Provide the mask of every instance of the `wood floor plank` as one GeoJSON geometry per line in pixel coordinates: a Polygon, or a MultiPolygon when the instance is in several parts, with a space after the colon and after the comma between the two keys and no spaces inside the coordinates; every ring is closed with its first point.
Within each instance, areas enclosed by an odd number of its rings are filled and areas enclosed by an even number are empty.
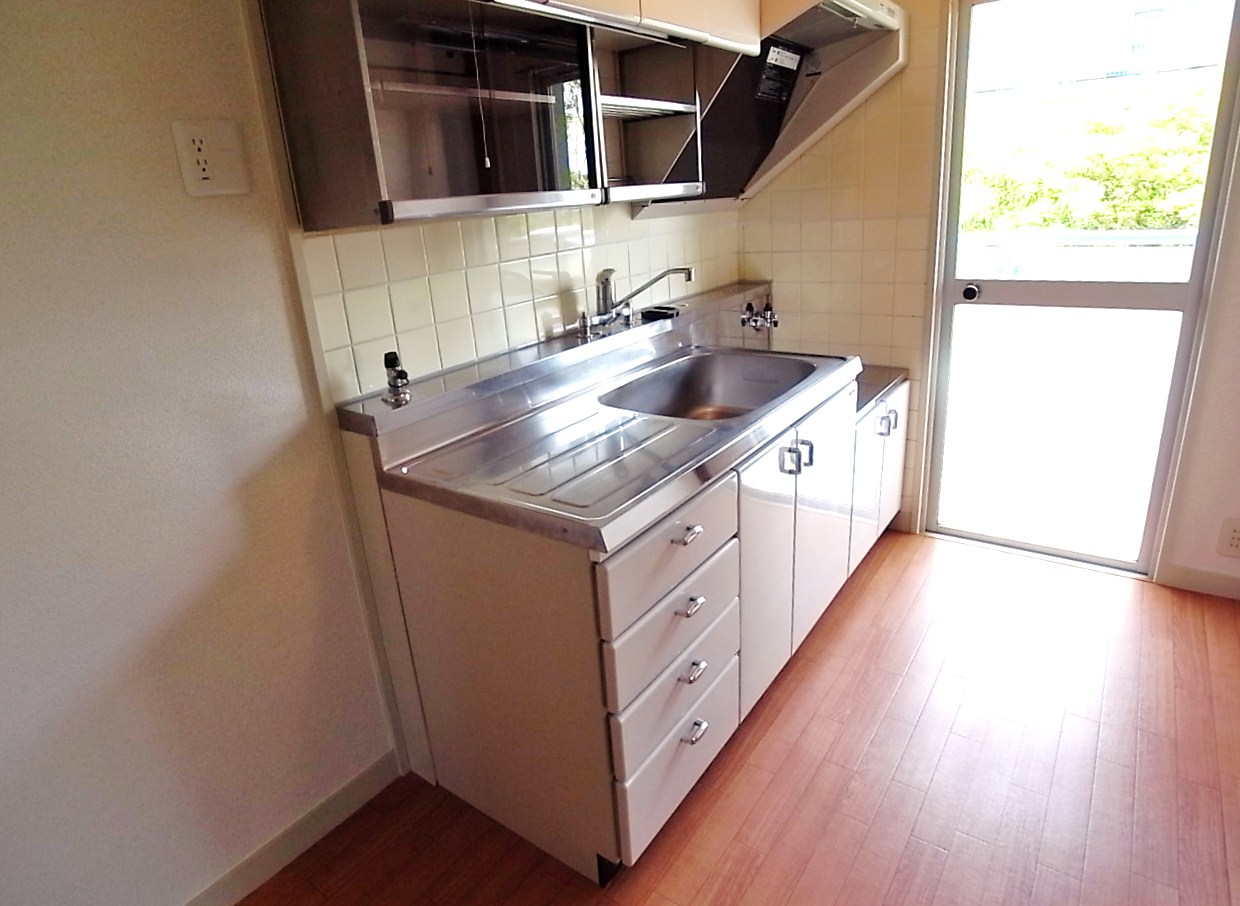
{"type": "Polygon", "coordinates": [[[1212,677],[1211,704],[1217,763],[1220,772],[1240,777],[1240,678],[1215,673],[1212,677]]]}
{"type": "Polygon", "coordinates": [[[1130,768],[1135,768],[1138,718],[1139,680],[1135,677],[1129,677],[1108,673],[1105,686],[1099,740],[1099,757],[1130,768]]]}
{"type": "Polygon", "coordinates": [[[863,906],[882,903],[910,838],[912,829],[925,794],[913,788],[894,782],[889,786],[885,796],[840,891],[839,902],[848,906],[863,906]]]}
{"type": "Polygon", "coordinates": [[[1217,789],[1219,785],[1219,765],[1217,755],[1215,727],[1215,712],[1210,691],[1199,692],[1182,687],[1176,687],[1176,754],[1178,775],[1187,780],[1217,789]]]}
{"type": "Polygon", "coordinates": [[[841,812],[838,806],[844,790],[855,776],[853,772],[824,760],[810,784],[799,806],[781,831],[764,857],[740,901],[747,906],[773,906],[784,903],[792,893],[834,816],[841,812]]]}
{"type": "Polygon", "coordinates": [[[883,906],[930,906],[937,891],[939,880],[948,857],[947,851],[914,838],[910,838],[902,855],[883,901],[883,906]]]}
{"type": "Polygon", "coordinates": [[[1236,602],[1213,596],[1206,595],[1201,597],[1206,634],[1208,663],[1211,674],[1240,680],[1240,629],[1236,623],[1236,602]]]}
{"type": "Polygon", "coordinates": [[[1184,590],[1173,590],[1171,613],[1176,688],[1190,690],[1197,693],[1208,694],[1210,685],[1208,647],[1203,605],[1199,595],[1184,590]]]}
{"type": "Polygon", "coordinates": [[[838,812],[829,824],[787,900],[788,906],[832,906],[839,901],[839,894],[869,831],[869,826],[838,812]]]}
{"type": "MultiPolygon", "coordinates": [[[[1023,728],[1015,765],[1013,769],[1012,783],[1043,795],[1050,795],[1064,723],[1064,711],[1039,709],[1033,717],[1022,722],[1023,728]]],[[[1078,715],[1072,714],[1074,720],[1082,719],[1078,715]]]]}
{"type": "Polygon", "coordinates": [[[773,842],[798,808],[802,798],[832,745],[841,735],[841,728],[835,722],[822,717],[815,717],[803,731],[780,770],[773,778],[760,799],[735,829],[737,840],[762,853],[768,852],[773,842]]]}
{"type": "Polygon", "coordinates": [[[951,850],[956,833],[957,823],[972,786],[976,767],[983,747],[980,741],[950,734],[938,763],[913,831],[915,837],[946,850],[951,850]]]}
{"type": "Polygon", "coordinates": [[[914,731],[914,727],[904,722],[886,717],[880,723],[860,762],[839,802],[840,811],[868,824],[874,816],[914,731]]]}
{"type": "Polygon", "coordinates": [[[1179,906],[1180,902],[1178,892],[1175,888],[1164,885],[1140,875],[1134,874],[1131,879],[1130,898],[1127,902],[1132,906],[1179,906]]]}
{"type": "Polygon", "coordinates": [[[1221,793],[1220,802],[1223,818],[1229,889],[1232,903],[1240,903],[1240,778],[1225,773],[1221,778],[1221,793]]]}
{"type": "Polygon", "coordinates": [[[827,751],[827,758],[837,764],[854,770],[858,767],[880,724],[902,677],[879,670],[870,672],[866,688],[862,692],[856,709],[845,721],[841,730],[827,751]]]}
{"type": "Polygon", "coordinates": [[[710,812],[689,831],[677,857],[669,863],[655,885],[660,892],[677,902],[687,902],[703,885],[727,849],[747,822],[750,815],[765,798],[774,778],[770,773],[748,765],[738,775],[736,782],[723,792],[710,812]]]}
{"type": "Polygon", "coordinates": [[[1010,786],[999,835],[988,873],[983,902],[990,906],[1026,906],[1032,899],[1038,865],[1036,849],[1027,842],[1041,837],[1046,806],[1046,797],[1015,786],[1010,786]]]}
{"type": "Polygon", "coordinates": [[[1068,876],[1079,880],[1083,873],[1094,780],[1098,733],[1098,723],[1074,715],[1067,715],[1064,720],[1060,745],[1046,811],[1038,860],[1041,865],[1068,876]]]}
{"type": "Polygon", "coordinates": [[[1039,865],[1036,870],[1033,889],[1029,906],[1079,906],[1081,891],[1081,881],[1050,869],[1043,865],[1039,865]]]}
{"type": "Polygon", "coordinates": [[[1178,791],[1178,891],[1181,899],[1196,906],[1226,906],[1230,901],[1226,848],[1220,795],[1219,790],[1181,778],[1178,791]]]}
{"type": "Polygon", "coordinates": [[[944,868],[940,876],[932,906],[982,906],[989,869],[994,850],[993,845],[958,832],[954,836],[944,868]]]}
{"type": "Polygon", "coordinates": [[[731,906],[740,902],[743,894],[750,886],[764,858],[763,854],[737,841],[733,841],[725,851],[715,870],[691,901],[696,906],[731,906]]]}
{"type": "Polygon", "coordinates": [[[1132,855],[1132,872],[1175,889],[1178,882],[1177,832],[1178,794],[1174,741],[1155,733],[1138,730],[1138,745],[1132,855]]]}
{"type": "Polygon", "coordinates": [[[1008,805],[1011,781],[1023,728],[1019,724],[1003,718],[996,718],[990,722],[970,789],[960,813],[957,829],[969,835],[993,844],[998,844],[1004,812],[1008,805]]]}
{"type": "Polygon", "coordinates": [[[895,773],[895,779],[899,782],[923,791],[928,789],[965,692],[966,684],[962,678],[948,674],[940,674],[923,710],[895,773]]]}
{"type": "Polygon", "coordinates": [[[1127,901],[1129,895],[1135,786],[1135,769],[1114,763],[1100,758],[1096,765],[1081,893],[1081,906],[1109,906],[1127,901]]]}
{"type": "Polygon", "coordinates": [[[1173,644],[1170,639],[1155,637],[1143,638],[1142,647],[1138,716],[1138,728],[1173,739],[1176,733],[1175,710],[1175,674],[1173,644]]]}

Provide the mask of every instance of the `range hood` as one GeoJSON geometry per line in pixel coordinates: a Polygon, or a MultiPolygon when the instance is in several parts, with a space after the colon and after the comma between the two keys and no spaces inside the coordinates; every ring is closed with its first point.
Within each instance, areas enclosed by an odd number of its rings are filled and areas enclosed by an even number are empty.
{"type": "MultiPolygon", "coordinates": [[[[733,59],[725,77],[714,84],[698,86],[703,99],[701,153],[706,192],[700,201],[651,203],[635,211],[636,217],[665,216],[735,209],[767,185],[906,65],[908,37],[904,10],[888,0],[823,0],[806,10],[804,0],[772,4],[778,24],[762,45],[760,56],[733,59]]],[[[693,143],[687,143],[669,173],[669,182],[697,164],[693,143]]],[[[710,48],[697,48],[703,54],[722,54],[710,48]]]]}

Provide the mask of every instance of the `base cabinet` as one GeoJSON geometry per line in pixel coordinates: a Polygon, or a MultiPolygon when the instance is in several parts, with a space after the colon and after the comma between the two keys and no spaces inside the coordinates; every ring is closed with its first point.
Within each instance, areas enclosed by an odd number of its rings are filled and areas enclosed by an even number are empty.
{"type": "Polygon", "coordinates": [[[856,415],[856,383],[841,391],[736,471],[740,480],[739,527],[741,546],[741,716],[747,715],[819,619],[848,576],[853,454],[853,426],[856,415]]]}
{"type": "Polygon", "coordinates": [[[852,532],[849,547],[849,571],[854,571],[899,511],[902,497],[910,386],[907,381],[900,381],[885,391],[857,418],[855,438],[855,464],[853,485],[852,532]]]}

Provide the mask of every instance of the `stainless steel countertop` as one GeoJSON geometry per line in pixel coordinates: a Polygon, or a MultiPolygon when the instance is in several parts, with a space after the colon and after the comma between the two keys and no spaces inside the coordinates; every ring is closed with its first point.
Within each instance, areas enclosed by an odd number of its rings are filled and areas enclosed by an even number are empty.
{"type": "MultiPolygon", "coordinates": [[[[585,547],[600,560],[780,434],[854,380],[861,369],[860,359],[767,353],[799,359],[812,365],[814,371],[789,392],[743,416],[709,422],[651,415],[601,405],[599,396],[667,362],[707,348],[736,352],[721,345],[718,318],[742,307],[752,293],[769,291],[761,285],[740,287],[705,300],[685,316],[632,329],[586,346],[538,356],[499,375],[402,408],[398,426],[372,432],[380,487],[585,547]]],[[[341,415],[342,426],[357,430],[350,416],[341,415]]]]}

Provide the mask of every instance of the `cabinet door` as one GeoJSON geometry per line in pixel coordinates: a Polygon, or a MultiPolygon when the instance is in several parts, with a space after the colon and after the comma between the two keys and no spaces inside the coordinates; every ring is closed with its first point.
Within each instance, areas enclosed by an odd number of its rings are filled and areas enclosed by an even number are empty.
{"type": "Polygon", "coordinates": [[[792,472],[796,435],[791,431],[737,470],[740,480],[739,504],[741,641],[740,710],[742,717],[748,713],[791,656],[794,529],[797,476],[792,472]]]}
{"type": "Polygon", "coordinates": [[[879,533],[887,527],[900,509],[902,497],[910,388],[909,382],[904,381],[886,395],[887,413],[891,433],[886,437],[884,446],[878,528],[879,533]]]}
{"type": "Polygon", "coordinates": [[[821,406],[797,426],[797,444],[802,448],[802,470],[798,478],[794,565],[793,648],[799,647],[846,580],[848,574],[857,388],[855,382],[821,406]]]}
{"type": "Polygon", "coordinates": [[[693,40],[704,41],[708,38],[712,22],[711,3],[694,0],[641,0],[641,22],[693,40]]]}
{"type": "Polygon", "coordinates": [[[714,0],[704,5],[710,10],[709,30],[711,37],[708,43],[739,52],[753,55],[758,53],[761,40],[760,7],[758,0],[714,0]]]}
{"type": "Polygon", "coordinates": [[[549,0],[548,6],[564,8],[572,11],[598,15],[607,20],[637,24],[641,18],[641,0],[549,0]]]}
{"type": "Polygon", "coordinates": [[[879,533],[879,508],[884,456],[886,422],[882,420],[886,413],[886,402],[879,400],[856,424],[855,455],[849,565],[850,574],[855,570],[877,540],[879,533]]]}

